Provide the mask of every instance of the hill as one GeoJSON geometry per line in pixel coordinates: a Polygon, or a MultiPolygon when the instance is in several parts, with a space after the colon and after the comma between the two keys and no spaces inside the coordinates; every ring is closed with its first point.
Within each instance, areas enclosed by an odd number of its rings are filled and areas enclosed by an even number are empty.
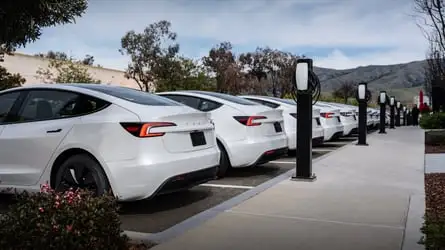
{"type": "Polygon", "coordinates": [[[363,66],[351,69],[338,70],[326,68],[315,67],[314,71],[318,76],[321,82],[322,92],[326,93],[331,92],[343,82],[350,81],[357,83],[363,81],[367,82],[372,92],[376,93],[381,90],[385,90],[391,94],[395,95],[399,100],[406,101],[412,101],[412,97],[422,88],[425,81],[424,70],[425,70],[426,60],[421,61],[416,61],[402,64],[386,65],[375,65],[363,66]]]}

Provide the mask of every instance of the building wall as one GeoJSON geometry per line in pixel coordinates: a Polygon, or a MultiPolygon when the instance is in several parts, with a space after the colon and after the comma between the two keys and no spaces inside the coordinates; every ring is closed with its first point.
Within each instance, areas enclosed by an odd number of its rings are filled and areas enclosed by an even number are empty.
{"type": "MultiPolygon", "coordinates": [[[[4,67],[11,73],[18,73],[27,80],[25,84],[38,84],[45,83],[43,79],[39,79],[39,78],[36,72],[41,68],[43,69],[47,69],[49,64],[49,59],[36,56],[28,55],[20,53],[16,53],[12,56],[5,55],[4,62],[0,62],[0,66],[4,67]]],[[[117,85],[139,89],[139,87],[134,80],[125,78],[124,71],[117,70],[97,67],[93,66],[85,66],[93,78],[99,80],[104,84],[117,85]]]]}
{"type": "MultiPolygon", "coordinates": [[[[428,106],[431,106],[431,102],[429,96],[425,96],[423,97],[423,101],[425,104],[426,102],[428,106]]],[[[415,96],[413,99],[415,105],[416,103],[418,107],[420,106],[419,97],[420,96],[415,96]]]]}

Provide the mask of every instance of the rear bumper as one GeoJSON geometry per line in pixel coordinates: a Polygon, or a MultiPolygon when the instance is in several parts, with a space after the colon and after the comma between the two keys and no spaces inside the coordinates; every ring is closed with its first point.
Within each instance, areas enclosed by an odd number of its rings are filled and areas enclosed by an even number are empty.
{"type": "Polygon", "coordinates": [[[230,161],[233,167],[244,167],[251,166],[257,163],[264,153],[270,151],[284,148],[288,149],[288,136],[283,133],[282,135],[276,136],[254,138],[250,140],[235,141],[231,142],[227,142],[228,146],[227,151],[229,155],[230,161]]]}
{"type": "Polygon", "coordinates": [[[340,125],[336,126],[324,127],[324,141],[328,141],[343,136],[343,133],[344,129],[343,125],[340,125]]]}
{"type": "Polygon", "coordinates": [[[218,166],[208,168],[179,175],[174,176],[166,180],[158,189],[152,196],[166,194],[188,189],[211,180],[214,180],[217,172],[218,166]]]}
{"type": "MultiPolygon", "coordinates": [[[[293,132],[287,133],[288,141],[288,146],[289,150],[295,150],[296,148],[296,140],[297,136],[296,131],[291,131],[293,132]]],[[[312,128],[312,138],[314,139],[323,138],[324,134],[324,131],[322,127],[315,127],[317,128],[312,128]]]]}
{"type": "Polygon", "coordinates": [[[345,123],[347,124],[343,124],[344,128],[344,132],[343,130],[344,135],[350,135],[354,129],[356,129],[358,125],[355,123],[345,123]]]}
{"type": "Polygon", "coordinates": [[[107,162],[105,167],[108,168],[108,177],[114,194],[122,201],[131,201],[145,199],[154,196],[158,194],[175,192],[176,190],[186,189],[205,182],[216,177],[216,167],[219,163],[220,152],[216,146],[208,149],[198,151],[173,154],[167,154],[163,157],[158,157],[156,160],[147,155],[140,155],[137,159],[115,162],[107,162]]]}
{"type": "Polygon", "coordinates": [[[284,155],[286,155],[288,151],[288,148],[281,148],[273,150],[263,153],[263,155],[252,165],[257,165],[264,164],[270,161],[272,161],[278,159],[284,155]]]}
{"type": "Polygon", "coordinates": [[[324,140],[324,136],[320,136],[322,137],[313,138],[312,140],[312,144],[313,146],[317,146],[323,144],[324,140]]]}

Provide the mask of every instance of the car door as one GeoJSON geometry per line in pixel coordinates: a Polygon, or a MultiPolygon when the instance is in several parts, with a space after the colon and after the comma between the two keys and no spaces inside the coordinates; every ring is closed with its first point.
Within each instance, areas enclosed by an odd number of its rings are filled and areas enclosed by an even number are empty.
{"type": "Polygon", "coordinates": [[[80,118],[69,113],[71,108],[72,111],[73,105],[80,96],[73,92],[62,91],[58,90],[37,89],[29,91],[20,108],[7,120],[8,124],[3,129],[0,139],[0,144],[2,148],[0,155],[1,162],[0,169],[0,180],[2,185],[15,185],[22,186],[35,185],[39,180],[42,173],[58,146],[71,129],[75,123],[79,122],[80,118]]]}

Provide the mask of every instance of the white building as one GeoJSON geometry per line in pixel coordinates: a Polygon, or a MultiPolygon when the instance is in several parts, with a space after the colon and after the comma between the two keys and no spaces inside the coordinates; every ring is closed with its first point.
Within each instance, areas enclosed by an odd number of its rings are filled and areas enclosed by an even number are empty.
{"type": "MultiPolygon", "coordinates": [[[[28,84],[36,84],[45,83],[43,79],[39,78],[36,72],[40,69],[47,69],[49,64],[50,60],[46,58],[19,53],[14,53],[14,55],[12,56],[5,55],[4,62],[0,62],[0,66],[4,67],[11,73],[18,73],[26,79],[25,85],[28,84]]],[[[94,79],[99,80],[104,84],[117,85],[139,89],[138,84],[132,79],[127,79],[124,75],[124,71],[117,70],[113,69],[102,68],[94,66],[86,66],[90,74],[94,79]]]]}
{"type": "MultiPolygon", "coordinates": [[[[427,103],[428,106],[431,106],[431,102],[429,96],[425,96],[424,94],[423,98],[423,102],[426,103],[427,103]]],[[[417,105],[419,107],[420,105],[419,98],[418,94],[417,96],[414,96],[413,101],[413,103],[417,105]]]]}

